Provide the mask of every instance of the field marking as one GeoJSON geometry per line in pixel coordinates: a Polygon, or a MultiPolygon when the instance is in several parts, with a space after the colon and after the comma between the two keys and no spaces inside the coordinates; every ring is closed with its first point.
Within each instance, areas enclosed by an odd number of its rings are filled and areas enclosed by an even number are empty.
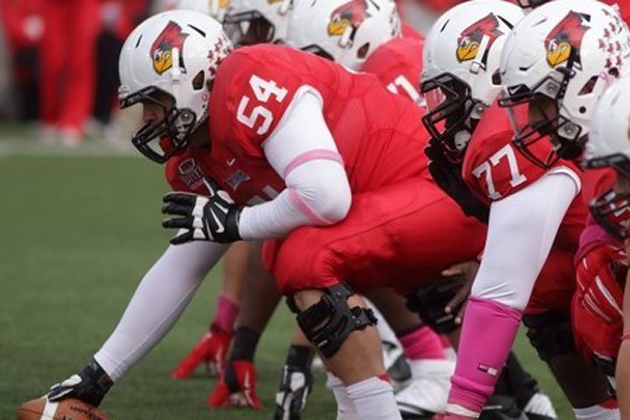
{"type": "Polygon", "coordinates": [[[74,157],[86,157],[90,156],[97,157],[127,157],[129,156],[140,157],[140,155],[131,144],[118,143],[116,144],[102,140],[88,140],[77,146],[70,147],[59,144],[50,145],[46,145],[28,138],[16,139],[18,138],[3,138],[0,142],[0,157],[25,156],[51,156],[74,157]]]}

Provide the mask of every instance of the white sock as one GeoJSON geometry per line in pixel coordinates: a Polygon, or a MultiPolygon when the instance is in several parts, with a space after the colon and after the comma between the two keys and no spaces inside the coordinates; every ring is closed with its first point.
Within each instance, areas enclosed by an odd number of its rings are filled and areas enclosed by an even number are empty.
{"type": "Polygon", "coordinates": [[[348,395],[354,404],[358,417],[362,420],[398,420],[402,419],[401,415],[394,397],[393,389],[390,383],[376,377],[372,377],[363,381],[356,383],[346,387],[348,395]]]}
{"type": "Polygon", "coordinates": [[[446,359],[450,361],[457,361],[457,354],[454,348],[453,347],[449,347],[444,349],[445,355],[446,355],[446,359]]]}
{"type": "Polygon", "coordinates": [[[339,378],[330,373],[328,373],[327,387],[333,392],[337,405],[337,420],[359,420],[359,418],[354,405],[352,401],[349,397],[345,387],[339,378]]]}
{"type": "Polygon", "coordinates": [[[576,420],[620,420],[620,414],[618,408],[610,409],[603,407],[600,405],[589,406],[591,407],[581,408],[573,408],[574,413],[576,420]]]}

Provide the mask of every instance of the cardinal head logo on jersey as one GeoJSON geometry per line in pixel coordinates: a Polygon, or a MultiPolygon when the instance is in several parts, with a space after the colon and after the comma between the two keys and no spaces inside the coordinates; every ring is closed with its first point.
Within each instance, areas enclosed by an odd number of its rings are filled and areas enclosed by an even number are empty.
{"type": "Polygon", "coordinates": [[[331,14],[330,21],[328,25],[328,34],[331,36],[342,36],[349,26],[355,30],[362,24],[366,17],[367,13],[367,5],[366,0],[350,0],[350,1],[336,8],[331,14]]]}
{"type": "Polygon", "coordinates": [[[151,57],[153,61],[153,67],[156,72],[161,75],[161,74],[173,67],[173,49],[176,48],[179,50],[180,63],[180,67],[184,68],[182,59],[183,55],[183,46],[185,39],[190,35],[182,32],[182,28],[177,23],[170,21],[154,42],[150,50],[151,57]]]}
{"type": "Polygon", "coordinates": [[[462,32],[458,39],[457,58],[460,63],[466,61],[472,60],[476,58],[481,44],[485,36],[489,37],[488,42],[484,54],[488,51],[499,36],[504,35],[499,29],[499,21],[494,13],[489,13],[486,17],[474,23],[462,32]]]}
{"type": "Polygon", "coordinates": [[[590,27],[584,25],[585,17],[571,10],[564,19],[557,24],[547,37],[545,41],[545,46],[547,53],[547,61],[550,66],[554,68],[566,62],[571,58],[578,64],[580,64],[580,50],[583,38],[590,27]]]}

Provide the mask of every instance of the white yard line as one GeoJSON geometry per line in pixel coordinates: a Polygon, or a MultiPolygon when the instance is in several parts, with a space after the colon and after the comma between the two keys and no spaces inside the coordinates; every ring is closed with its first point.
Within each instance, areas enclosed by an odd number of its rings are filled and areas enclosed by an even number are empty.
{"type": "Polygon", "coordinates": [[[5,139],[0,140],[0,157],[21,156],[58,156],[81,157],[91,156],[104,157],[129,156],[139,156],[139,153],[130,145],[119,144],[114,145],[103,140],[91,140],[77,146],[71,147],[60,145],[45,145],[31,139],[5,139]]]}

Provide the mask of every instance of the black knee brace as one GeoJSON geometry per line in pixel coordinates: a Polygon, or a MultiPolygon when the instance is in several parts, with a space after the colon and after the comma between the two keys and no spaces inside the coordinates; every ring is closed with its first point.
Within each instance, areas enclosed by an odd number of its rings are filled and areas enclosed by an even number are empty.
{"type": "Polygon", "coordinates": [[[437,332],[441,334],[450,334],[456,330],[461,326],[454,322],[456,317],[465,301],[448,314],[444,310],[445,306],[449,303],[465,283],[464,275],[445,278],[423,287],[419,288],[414,294],[407,296],[407,306],[411,312],[417,313],[424,323],[437,332]]]}
{"type": "Polygon", "coordinates": [[[297,314],[297,322],[308,339],[315,344],[326,358],[334,356],[350,333],[356,330],[363,330],[368,326],[375,325],[377,321],[372,310],[356,306],[352,308],[348,307],[347,299],[355,293],[346,284],[339,284],[324,290],[324,294],[319,302],[304,311],[299,311],[292,298],[286,299],[291,311],[297,314]]]}
{"type": "Polygon", "coordinates": [[[532,345],[537,351],[541,360],[547,362],[551,360],[554,356],[575,353],[576,351],[570,320],[568,316],[557,312],[550,311],[541,314],[527,315],[523,315],[523,324],[528,328],[527,335],[532,345]]]}

